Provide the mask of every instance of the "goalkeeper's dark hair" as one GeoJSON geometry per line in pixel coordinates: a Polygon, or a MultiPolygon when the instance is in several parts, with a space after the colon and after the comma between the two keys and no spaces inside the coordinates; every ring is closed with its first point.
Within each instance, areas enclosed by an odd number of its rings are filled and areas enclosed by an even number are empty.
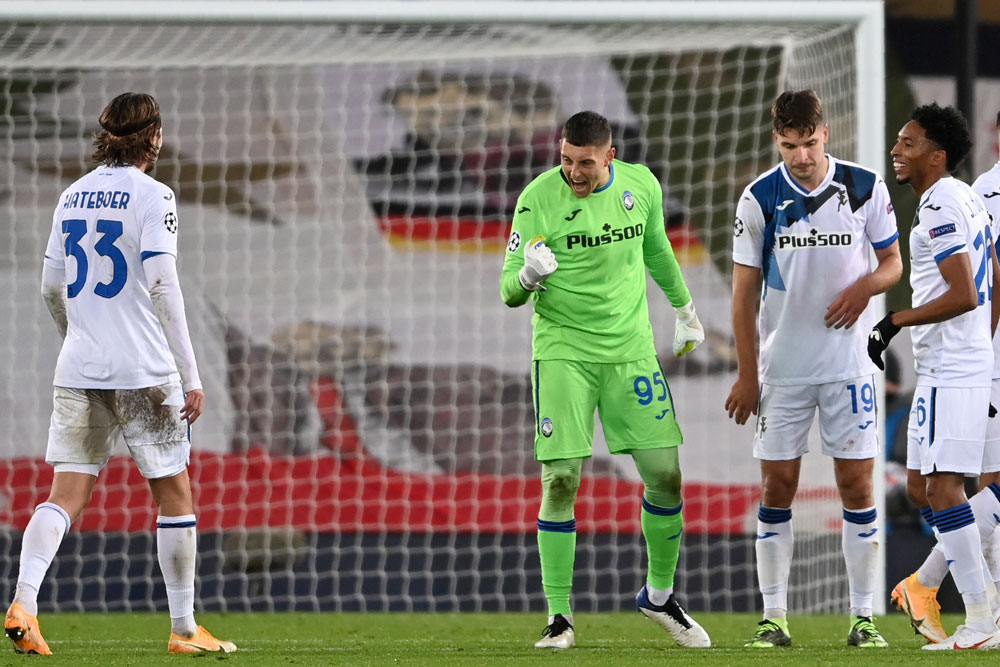
{"type": "Polygon", "coordinates": [[[155,163],[158,155],[155,139],[162,125],[159,104],[153,96],[143,93],[128,92],[117,96],[105,107],[99,118],[100,130],[94,134],[93,144],[95,149],[92,158],[95,162],[112,166],[121,166],[155,163]]]}
{"type": "Polygon", "coordinates": [[[581,111],[570,117],[565,123],[562,130],[562,138],[572,145],[581,147],[590,146],[602,147],[611,143],[612,139],[612,134],[609,122],[603,115],[592,111],[581,111]]]}
{"type": "Polygon", "coordinates": [[[779,135],[785,134],[789,130],[794,130],[806,136],[812,135],[816,130],[824,125],[824,118],[822,102],[817,93],[811,89],[796,91],[788,90],[780,94],[771,107],[772,126],[775,133],[779,135]]]}
{"type": "Polygon", "coordinates": [[[946,152],[946,168],[949,173],[954,172],[971,150],[973,145],[970,130],[967,121],[960,111],[951,106],[941,107],[935,103],[916,107],[911,114],[911,120],[915,121],[924,129],[926,137],[946,152]]]}

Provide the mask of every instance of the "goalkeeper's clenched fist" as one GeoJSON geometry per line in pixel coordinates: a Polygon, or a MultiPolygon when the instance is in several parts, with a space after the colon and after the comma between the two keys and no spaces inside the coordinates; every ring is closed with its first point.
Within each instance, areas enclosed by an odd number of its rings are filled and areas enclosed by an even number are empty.
{"type": "Polygon", "coordinates": [[[530,291],[544,291],[542,284],[547,278],[553,274],[558,267],[558,263],[551,249],[546,246],[544,237],[537,236],[533,238],[525,248],[524,257],[524,265],[520,270],[518,276],[523,289],[530,291]]]}
{"type": "Polygon", "coordinates": [[[678,357],[683,356],[691,352],[706,339],[703,327],[698,318],[693,302],[691,300],[687,305],[674,309],[677,316],[673,346],[673,353],[678,357]]]}

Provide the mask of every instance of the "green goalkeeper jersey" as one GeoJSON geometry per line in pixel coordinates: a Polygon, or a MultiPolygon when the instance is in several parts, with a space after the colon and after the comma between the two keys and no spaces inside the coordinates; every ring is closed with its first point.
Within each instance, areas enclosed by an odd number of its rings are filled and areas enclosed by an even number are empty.
{"type": "Polygon", "coordinates": [[[685,306],[691,299],[665,231],[660,183],[645,166],[612,160],[609,181],[583,199],[576,197],[559,166],[540,175],[527,186],[518,200],[501,278],[501,294],[506,305],[519,306],[530,298],[534,301],[533,332],[533,360],[572,360],[605,363],[620,363],[648,358],[655,353],[646,295],[646,267],[674,307],[685,306]],[[559,267],[544,283],[545,291],[529,292],[522,287],[517,275],[524,264],[524,248],[537,237],[542,237],[555,256],[559,267]]]}

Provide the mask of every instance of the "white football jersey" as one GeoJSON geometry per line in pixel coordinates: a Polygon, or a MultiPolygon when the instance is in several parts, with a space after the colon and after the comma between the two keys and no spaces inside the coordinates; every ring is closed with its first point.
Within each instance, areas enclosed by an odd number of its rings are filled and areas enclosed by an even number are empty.
{"type": "Polygon", "coordinates": [[[53,223],[44,262],[66,272],[68,330],[56,365],[54,385],[72,388],[133,389],[160,385],[177,377],[176,365],[151,301],[143,266],[143,259],[163,252],[176,256],[177,246],[176,202],[173,191],[136,168],[102,166],[80,178],[63,192],[53,216],[53,223]]]}
{"type": "MultiPolygon", "coordinates": [[[[992,237],[995,245],[1000,235],[1000,161],[990,169],[979,176],[973,184],[972,188],[975,193],[982,197],[986,208],[991,218],[992,237]]],[[[1000,334],[995,334],[993,340],[994,354],[995,358],[993,374],[993,378],[1000,378],[1000,334]]],[[[1000,298],[1000,295],[993,295],[993,298],[1000,298]]]]}
{"type": "Polygon", "coordinates": [[[824,320],[827,309],[844,289],[871,271],[870,247],[882,250],[898,239],[895,214],[883,179],[872,170],[829,156],[829,169],[822,183],[812,193],[805,190],[788,172],[783,162],[759,177],[745,189],[738,204],[734,230],[733,262],[761,269],[764,281],[758,319],[760,381],[770,384],[789,385],[823,384],[871,374],[875,369],[866,352],[868,334],[875,323],[874,310],[869,306],[850,329],[827,328],[824,320]]]}
{"type": "Polygon", "coordinates": [[[936,386],[990,387],[994,362],[991,335],[991,300],[992,268],[989,259],[992,240],[990,221],[982,200],[968,185],[952,177],[937,180],[921,197],[910,235],[912,306],[916,308],[943,294],[948,286],[938,268],[938,263],[953,254],[968,253],[979,299],[979,307],[946,321],[911,327],[911,333],[918,383],[936,386]]]}

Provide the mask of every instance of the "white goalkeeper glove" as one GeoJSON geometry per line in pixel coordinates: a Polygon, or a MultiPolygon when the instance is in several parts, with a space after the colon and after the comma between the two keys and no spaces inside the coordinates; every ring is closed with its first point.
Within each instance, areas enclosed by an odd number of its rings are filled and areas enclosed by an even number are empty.
{"type": "Polygon", "coordinates": [[[558,266],[556,259],[551,249],[544,244],[544,237],[535,236],[524,250],[524,265],[521,269],[518,276],[522,287],[528,291],[546,291],[541,283],[554,273],[558,266]]]}
{"type": "Polygon", "coordinates": [[[692,300],[687,305],[674,309],[677,317],[673,347],[673,352],[678,358],[691,352],[706,339],[703,327],[699,320],[692,300]]]}

